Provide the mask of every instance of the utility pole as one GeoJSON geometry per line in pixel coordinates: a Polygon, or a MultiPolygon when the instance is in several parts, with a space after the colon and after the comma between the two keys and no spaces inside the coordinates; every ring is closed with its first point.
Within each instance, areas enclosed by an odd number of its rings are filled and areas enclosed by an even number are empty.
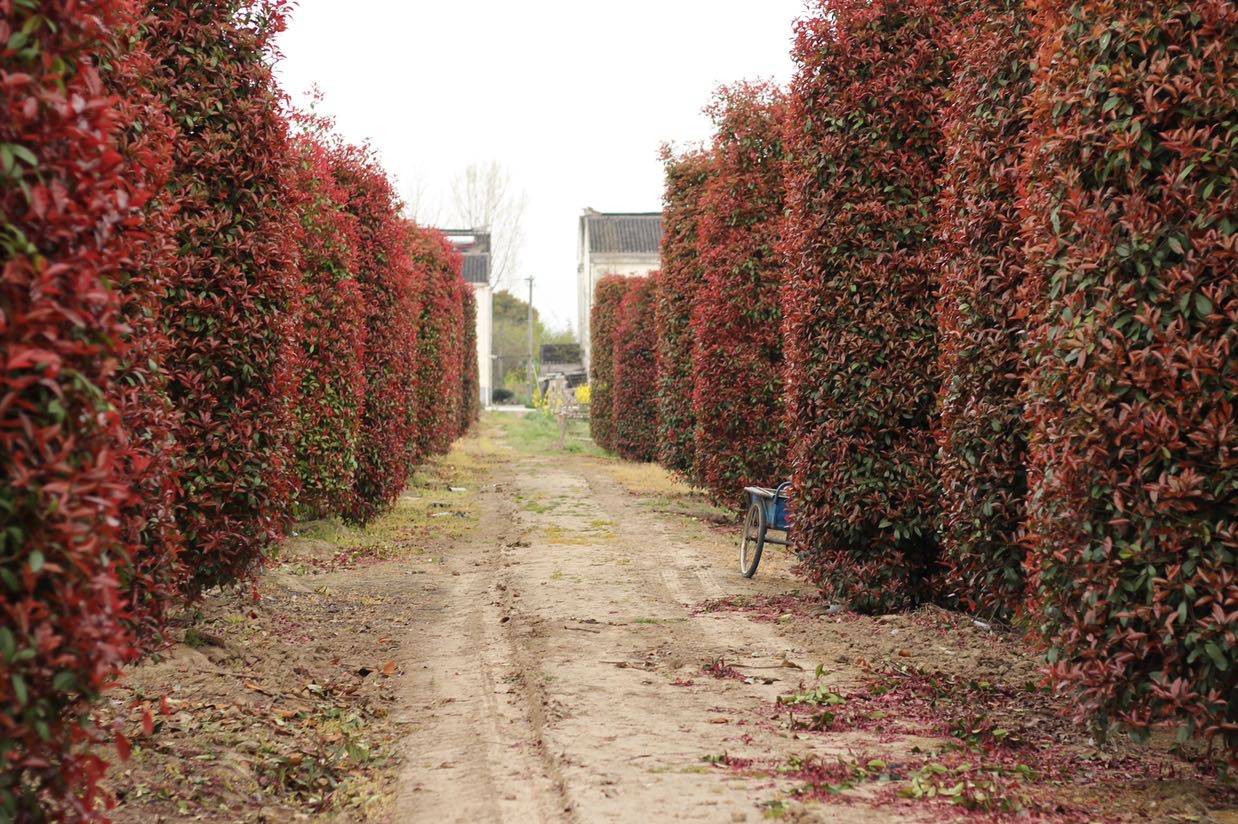
{"type": "Polygon", "coordinates": [[[533,285],[535,279],[531,276],[526,279],[529,288],[528,305],[528,327],[527,331],[528,341],[528,372],[531,396],[536,388],[536,372],[534,354],[534,321],[533,298],[533,285]]]}

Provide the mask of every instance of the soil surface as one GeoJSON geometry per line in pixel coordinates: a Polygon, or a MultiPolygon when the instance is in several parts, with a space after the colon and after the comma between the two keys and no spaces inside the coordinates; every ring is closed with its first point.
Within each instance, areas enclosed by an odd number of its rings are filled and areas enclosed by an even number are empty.
{"type": "Polygon", "coordinates": [[[738,575],[734,513],[716,508],[655,466],[626,464],[599,453],[576,428],[561,451],[551,421],[507,413],[487,415],[476,433],[420,474],[394,513],[364,532],[329,523],[306,524],[253,592],[216,594],[183,620],[177,645],[132,672],[99,721],[123,728],[134,753],[110,778],[120,821],[274,821],[309,820],[429,822],[759,821],[892,822],[978,820],[1238,822],[1234,786],[1158,735],[1146,746],[1117,733],[1101,738],[1060,717],[1065,701],[1042,688],[1034,653],[1020,634],[932,608],[907,615],[860,617],[823,604],[794,571],[791,552],[770,546],[754,580],[738,575]]]}

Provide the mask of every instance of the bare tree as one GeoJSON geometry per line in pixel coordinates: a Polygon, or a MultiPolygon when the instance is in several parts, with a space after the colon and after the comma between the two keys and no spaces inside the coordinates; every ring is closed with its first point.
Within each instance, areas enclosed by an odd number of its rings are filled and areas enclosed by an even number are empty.
{"type": "Polygon", "coordinates": [[[461,228],[488,228],[491,233],[491,284],[496,290],[507,285],[515,275],[523,245],[523,221],[527,203],[527,194],[522,190],[517,190],[505,168],[497,161],[471,164],[454,178],[451,185],[454,218],[461,228]]]}
{"type": "Polygon", "coordinates": [[[404,205],[404,213],[419,225],[432,227],[441,225],[444,210],[439,199],[430,197],[428,188],[423,179],[417,179],[412,184],[406,183],[401,186],[401,194],[404,205]]]}

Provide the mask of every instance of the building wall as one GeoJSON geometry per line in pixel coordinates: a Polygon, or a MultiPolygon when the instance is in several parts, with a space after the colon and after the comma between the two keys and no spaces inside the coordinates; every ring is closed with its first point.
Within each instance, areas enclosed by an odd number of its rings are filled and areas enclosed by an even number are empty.
{"type": "Polygon", "coordinates": [[[481,403],[485,406],[491,405],[493,386],[492,378],[493,368],[492,347],[493,297],[491,287],[487,284],[473,284],[477,306],[477,321],[476,328],[478,365],[481,403]]]}

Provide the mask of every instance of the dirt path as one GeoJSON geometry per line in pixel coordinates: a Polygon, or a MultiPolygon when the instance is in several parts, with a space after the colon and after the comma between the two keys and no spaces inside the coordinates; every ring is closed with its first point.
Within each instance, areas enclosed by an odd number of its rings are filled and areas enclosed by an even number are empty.
{"type": "MultiPolygon", "coordinates": [[[[719,778],[703,760],[770,735],[740,720],[777,696],[778,684],[754,686],[704,676],[701,667],[719,659],[751,665],[786,680],[778,664],[802,654],[768,626],[735,615],[695,616],[694,605],[726,595],[785,592],[791,584],[784,561],[770,563],[755,583],[736,576],[714,533],[697,523],[652,512],[608,474],[606,463],[593,457],[513,453],[501,448],[491,477],[504,479],[482,489],[481,526],[475,540],[449,554],[440,580],[427,587],[413,617],[419,627],[405,651],[410,675],[402,687],[410,698],[412,725],[396,816],[399,821],[556,821],[637,820],[653,809],[665,820],[740,821],[758,818],[753,789],[768,779],[719,778]]],[[[869,820],[850,808],[841,820],[869,820]]]]}
{"type": "Polygon", "coordinates": [[[561,453],[549,422],[492,413],[450,456],[427,467],[391,514],[365,532],[323,522],[304,526],[278,567],[259,582],[262,601],[231,595],[209,599],[168,656],[140,666],[112,704],[136,742],[134,758],[113,778],[119,821],[223,821],[566,822],[741,821],[902,822],[970,820],[1235,822],[1233,786],[1167,751],[1115,737],[1102,746],[1057,713],[1061,703],[1039,686],[1035,659],[1017,637],[940,610],[867,618],[828,608],[792,570],[791,554],[771,546],[754,581],[738,575],[731,514],[717,510],[658,468],[602,457],[579,431],[561,453]],[[143,711],[164,701],[152,734],[143,730],[143,711]]]}
{"type": "MultiPolygon", "coordinates": [[[[764,815],[837,822],[951,820],[964,812],[937,804],[915,806],[884,791],[899,775],[885,764],[916,751],[932,752],[941,741],[919,736],[915,720],[879,731],[847,728],[816,735],[790,709],[785,718],[776,701],[828,684],[830,692],[859,689],[883,659],[912,664],[923,658],[1012,675],[1016,665],[996,658],[983,626],[952,626],[963,642],[946,645],[931,623],[905,616],[839,621],[811,598],[792,595],[805,587],[792,575],[790,554],[775,547],[751,582],[737,575],[731,533],[703,521],[710,509],[653,467],[625,465],[595,456],[513,448],[496,434],[474,539],[447,552],[442,574],[425,586],[412,611],[414,630],[403,652],[408,676],[402,684],[411,723],[396,809],[396,821],[756,821],[764,815]]],[[[1191,789],[1170,799],[1174,814],[1207,815],[1208,807],[1191,789]]]]}

